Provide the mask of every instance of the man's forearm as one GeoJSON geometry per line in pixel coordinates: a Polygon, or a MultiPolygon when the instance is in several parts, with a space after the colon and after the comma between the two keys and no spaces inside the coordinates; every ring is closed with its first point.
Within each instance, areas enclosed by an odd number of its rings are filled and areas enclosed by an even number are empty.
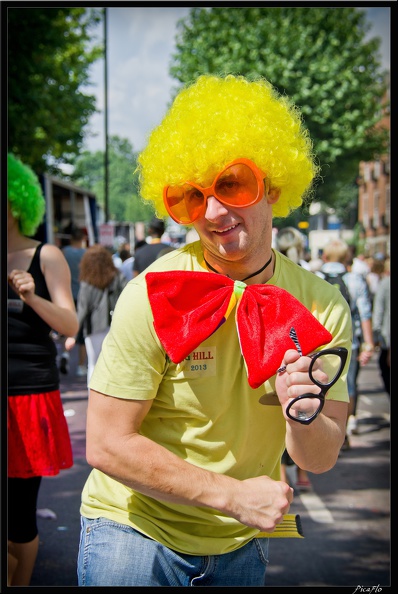
{"type": "Polygon", "coordinates": [[[313,473],[318,474],[328,471],[335,465],[345,434],[345,428],[348,409],[348,403],[334,402],[332,403],[326,403],[324,409],[339,407],[338,415],[334,416],[330,411],[327,417],[323,412],[309,425],[302,425],[291,421],[287,421],[286,437],[286,446],[290,456],[299,467],[313,473]]]}

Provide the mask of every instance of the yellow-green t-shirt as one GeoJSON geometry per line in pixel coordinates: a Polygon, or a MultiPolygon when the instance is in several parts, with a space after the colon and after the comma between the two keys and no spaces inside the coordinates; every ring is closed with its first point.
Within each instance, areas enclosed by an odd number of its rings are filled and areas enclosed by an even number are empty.
{"type": "MultiPolygon", "coordinates": [[[[181,270],[207,271],[199,241],[168,254],[156,261],[127,285],[119,298],[113,317],[110,331],[107,336],[90,382],[90,388],[107,395],[123,399],[154,400],[139,432],[191,464],[241,480],[262,475],[279,480],[281,456],[285,446],[285,421],[275,391],[275,376],[256,389],[249,387],[245,364],[241,353],[234,314],[230,315],[225,323],[178,365],[170,362],[156,335],[146,289],[145,274],[149,271],[181,270]]],[[[248,527],[214,509],[168,503],[143,495],[93,468],[82,493],[81,514],[90,518],[105,517],[132,527],[172,549],[186,554],[201,555],[221,554],[237,549],[257,535],[257,530],[248,527]]],[[[348,304],[335,288],[312,273],[299,267],[276,251],[275,271],[269,283],[287,290],[306,306],[333,335],[333,341],[327,346],[343,346],[351,350],[351,319],[348,304]]],[[[348,402],[346,382],[347,363],[343,375],[328,393],[328,398],[348,402]]]]}

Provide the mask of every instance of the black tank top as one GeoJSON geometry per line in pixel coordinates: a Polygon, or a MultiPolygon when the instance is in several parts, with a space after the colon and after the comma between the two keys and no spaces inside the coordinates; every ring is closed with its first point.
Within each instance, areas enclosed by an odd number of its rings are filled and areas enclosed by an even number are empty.
{"type": "MultiPolygon", "coordinates": [[[[8,395],[22,395],[52,391],[59,388],[59,374],[56,362],[57,350],[54,342],[50,335],[51,328],[30,306],[26,305],[8,284],[8,395]]],[[[51,301],[45,279],[40,267],[40,254],[43,244],[39,244],[35,252],[28,270],[35,282],[35,293],[45,299],[51,301]]]]}

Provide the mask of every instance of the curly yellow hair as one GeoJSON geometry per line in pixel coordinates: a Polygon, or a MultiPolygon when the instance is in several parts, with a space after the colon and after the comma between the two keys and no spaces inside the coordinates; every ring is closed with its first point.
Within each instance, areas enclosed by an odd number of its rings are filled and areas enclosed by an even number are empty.
{"type": "Polygon", "coordinates": [[[185,181],[193,181],[203,186],[210,185],[217,173],[228,163],[238,158],[249,158],[268,176],[271,187],[280,189],[280,198],[273,206],[273,217],[285,217],[302,204],[303,200],[309,197],[313,182],[319,170],[314,157],[309,133],[303,124],[301,114],[298,109],[287,97],[280,95],[265,78],[250,81],[241,76],[228,75],[224,77],[203,74],[192,84],[180,91],[160,125],[151,132],[147,145],[138,157],[138,166],[141,195],[143,199],[152,203],[159,217],[167,217],[167,212],[163,203],[163,186],[170,184],[178,184],[185,181]]]}

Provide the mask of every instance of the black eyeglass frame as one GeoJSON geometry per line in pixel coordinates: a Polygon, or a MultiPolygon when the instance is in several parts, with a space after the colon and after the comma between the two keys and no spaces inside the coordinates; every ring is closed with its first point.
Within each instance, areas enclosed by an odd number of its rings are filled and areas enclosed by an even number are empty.
{"type": "Polygon", "coordinates": [[[327,392],[337,381],[341,375],[347,360],[348,350],[343,347],[336,347],[319,351],[308,356],[312,358],[308,371],[311,381],[320,388],[319,394],[306,393],[296,397],[291,401],[287,407],[286,412],[287,416],[291,419],[302,424],[308,425],[314,421],[321,412],[324,406],[327,392]],[[314,378],[312,371],[314,364],[319,357],[330,354],[337,355],[340,359],[340,368],[332,380],[326,384],[322,384],[314,378]],[[291,407],[297,402],[303,399],[315,399],[315,398],[319,399],[320,403],[319,407],[315,413],[308,419],[301,419],[296,416],[294,418],[290,413],[291,407]]]}

